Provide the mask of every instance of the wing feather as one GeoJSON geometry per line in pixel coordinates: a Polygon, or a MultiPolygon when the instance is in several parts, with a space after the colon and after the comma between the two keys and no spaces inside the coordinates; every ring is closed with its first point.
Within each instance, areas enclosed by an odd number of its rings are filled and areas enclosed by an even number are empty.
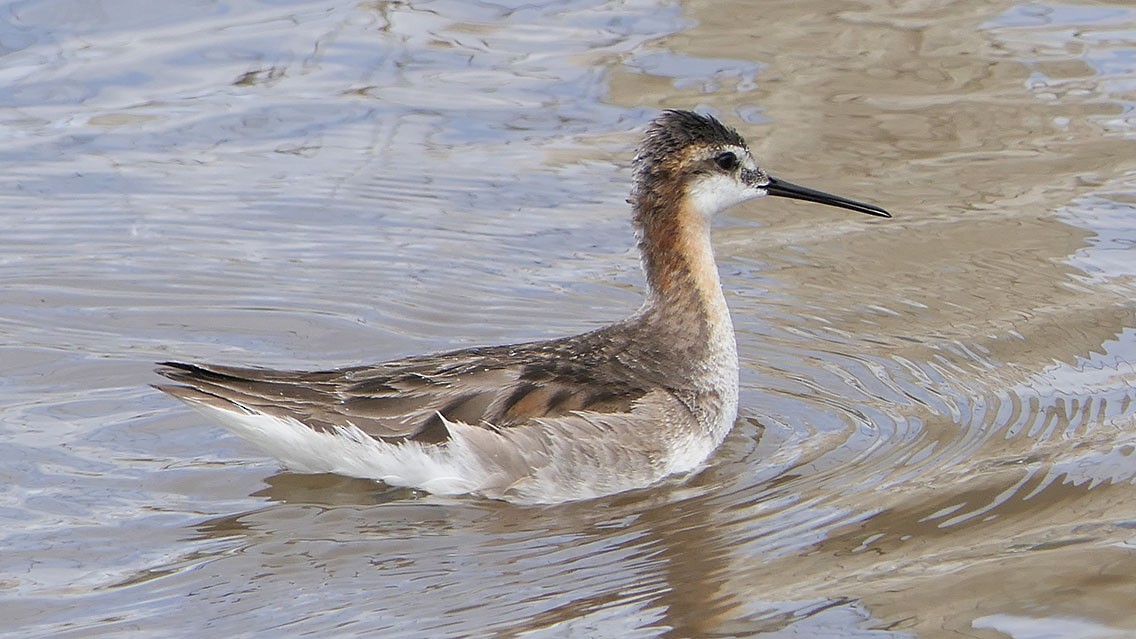
{"type": "Polygon", "coordinates": [[[562,417],[582,410],[594,413],[626,413],[647,391],[645,385],[596,365],[596,359],[565,360],[553,341],[539,344],[470,349],[432,356],[408,358],[371,366],[312,372],[284,371],[175,362],[163,362],[158,372],[181,386],[164,385],[158,388],[183,400],[295,419],[312,428],[324,432],[351,425],[380,440],[409,440],[432,444],[449,438],[445,420],[480,427],[509,428],[545,418],[562,417]]]}

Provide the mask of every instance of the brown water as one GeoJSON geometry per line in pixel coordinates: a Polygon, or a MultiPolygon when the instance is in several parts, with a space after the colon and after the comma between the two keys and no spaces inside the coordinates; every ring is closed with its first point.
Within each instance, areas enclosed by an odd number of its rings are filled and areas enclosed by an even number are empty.
{"type": "Polygon", "coordinates": [[[0,19],[0,238],[0,615],[4,637],[921,637],[1136,637],[1136,10],[1121,0],[1105,2],[559,2],[507,5],[467,2],[177,2],[28,0],[9,4],[0,19]],[[542,509],[433,497],[349,479],[289,474],[212,423],[150,389],[152,361],[170,358],[315,369],[465,345],[546,337],[589,329],[635,310],[641,281],[625,208],[630,154],[643,124],[661,107],[706,107],[741,129],[774,175],[889,207],[897,217],[881,221],[800,203],[756,201],[722,216],[714,238],[738,333],[743,372],[741,419],[723,447],[695,478],[605,499],[542,509]]]}

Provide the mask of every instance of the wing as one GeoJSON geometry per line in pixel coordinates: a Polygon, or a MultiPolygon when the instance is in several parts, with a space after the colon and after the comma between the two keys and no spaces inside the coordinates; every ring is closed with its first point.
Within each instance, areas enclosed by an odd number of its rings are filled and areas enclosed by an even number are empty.
{"type": "Polygon", "coordinates": [[[589,335],[547,342],[462,350],[438,355],[408,358],[376,365],[317,372],[300,372],[167,362],[157,371],[180,385],[161,385],[157,388],[188,402],[204,403],[223,409],[292,417],[314,429],[323,431],[350,424],[383,441],[409,439],[427,443],[443,441],[450,436],[443,420],[499,429],[530,423],[535,419],[565,416],[575,412],[612,413],[630,412],[634,402],[647,394],[647,385],[619,364],[610,339],[592,340],[589,335]],[[604,348],[590,348],[592,341],[604,348]]]}

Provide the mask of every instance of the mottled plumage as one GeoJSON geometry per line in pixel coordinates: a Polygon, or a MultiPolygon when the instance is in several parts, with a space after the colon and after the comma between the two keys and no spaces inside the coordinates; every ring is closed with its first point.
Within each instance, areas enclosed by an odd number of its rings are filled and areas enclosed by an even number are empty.
{"type": "Polygon", "coordinates": [[[650,125],[636,156],[631,204],[649,290],[644,305],[632,318],[585,334],[547,341],[470,349],[321,372],[296,372],[168,362],[158,371],[177,384],[157,387],[216,418],[296,471],[341,473],[444,494],[473,493],[525,503],[549,503],[591,497],[649,485],[668,475],[693,470],[714,450],[731,427],[737,411],[737,358],[731,321],[723,298],[709,240],[709,220],[715,213],[740,201],[768,194],[813,200],[886,217],[884,210],[773,180],[755,164],[741,135],[712,118],[685,111],[666,111],[650,125]]]}

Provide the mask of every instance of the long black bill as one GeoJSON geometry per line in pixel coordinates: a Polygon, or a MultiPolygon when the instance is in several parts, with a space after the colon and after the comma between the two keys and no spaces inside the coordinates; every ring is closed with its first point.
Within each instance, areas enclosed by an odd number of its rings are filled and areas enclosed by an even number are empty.
{"type": "Polygon", "coordinates": [[[847,209],[876,216],[888,218],[893,217],[885,210],[876,206],[855,201],[801,186],[770,177],[768,185],[764,187],[769,195],[813,202],[847,209]]]}

